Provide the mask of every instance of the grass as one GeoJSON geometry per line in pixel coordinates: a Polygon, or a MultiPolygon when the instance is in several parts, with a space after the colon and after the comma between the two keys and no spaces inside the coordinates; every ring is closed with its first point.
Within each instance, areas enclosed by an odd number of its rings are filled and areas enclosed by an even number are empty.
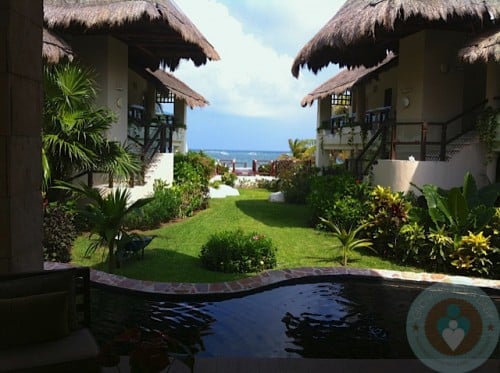
{"type": "MultiPolygon", "coordinates": [[[[246,232],[256,231],[270,237],[278,248],[277,259],[277,269],[310,266],[339,266],[342,259],[338,250],[333,250],[334,240],[329,234],[317,231],[308,226],[310,215],[306,206],[299,205],[272,203],[267,201],[268,191],[260,189],[241,189],[240,196],[211,200],[209,209],[198,212],[194,217],[177,222],[167,224],[158,229],[144,232],[144,234],[157,236],[145,250],[145,259],[137,261],[133,259],[126,262],[116,273],[127,277],[155,281],[190,282],[216,282],[240,279],[254,274],[229,274],[210,271],[202,267],[199,258],[200,249],[212,233],[224,230],[233,230],[239,228],[246,232]]],[[[380,258],[368,251],[353,251],[350,257],[349,265],[354,267],[402,270],[418,270],[413,267],[405,267],[380,258]]],[[[81,236],[76,240],[72,253],[74,263],[104,270],[108,267],[102,263],[102,254],[98,252],[91,258],[85,258],[84,253],[89,241],[87,236],[81,236]]]]}

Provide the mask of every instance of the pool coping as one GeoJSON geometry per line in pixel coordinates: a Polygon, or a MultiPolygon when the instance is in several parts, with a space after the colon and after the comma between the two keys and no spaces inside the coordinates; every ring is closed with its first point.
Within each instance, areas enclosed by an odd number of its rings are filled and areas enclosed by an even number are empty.
{"type": "MultiPolygon", "coordinates": [[[[207,283],[159,282],[133,279],[93,269],[90,270],[90,278],[92,282],[125,290],[131,290],[146,293],[173,295],[202,295],[215,294],[228,295],[251,291],[292,280],[312,277],[329,276],[356,276],[371,277],[389,280],[403,280],[419,282],[435,282],[464,285],[495,289],[500,291],[500,280],[494,280],[479,278],[422,272],[418,273],[379,269],[371,269],[344,267],[303,267],[298,268],[271,270],[266,271],[254,276],[238,280],[225,282],[207,283]]],[[[44,269],[49,270],[73,267],[70,263],[44,262],[44,269]]]]}

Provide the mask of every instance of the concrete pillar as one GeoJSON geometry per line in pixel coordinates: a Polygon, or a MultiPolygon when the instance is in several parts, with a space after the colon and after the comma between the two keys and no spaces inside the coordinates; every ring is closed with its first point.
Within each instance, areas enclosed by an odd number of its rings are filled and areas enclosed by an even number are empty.
{"type": "MultiPolygon", "coordinates": [[[[317,123],[316,128],[319,129],[324,121],[330,122],[332,114],[331,99],[331,95],[324,98],[317,100],[317,123]]],[[[329,151],[323,150],[322,138],[323,136],[322,131],[317,130],[316,141],[316,156],[315,162],[317,167],[326,167],[330,164],[329,151]]]]}
{"type": "MultiPolygon", "coordinates": [[[[187,108],[185,100],[180,100],[176,98],[174,101],[174,123],[179,124],[183,124],[187,126],[187,108]]],[[[187,141],[186,136],[187,132],[187,128],[185,129],[178,129],[179,136],[182,140],[177,150],[181,153],[184,153],[187,148],[187,141]]]]}
{"type": "Polygon", "coordinates": [[[42,0],[2,0],[0,4],[0,188],[0,273],[7,273],[39,270],[43,268],[42,248],[41,147],[42,90],[41,86],[42,72],[42,59],[41,54],[43,9],[42,0]]]}
{"type": "Polygon", "coordinates": [[[494,108],[500,108],[500,64],[492,61],[487,64],[486,93],[486,97],[489,101],[488,100],[488,105],[494,108]]]}

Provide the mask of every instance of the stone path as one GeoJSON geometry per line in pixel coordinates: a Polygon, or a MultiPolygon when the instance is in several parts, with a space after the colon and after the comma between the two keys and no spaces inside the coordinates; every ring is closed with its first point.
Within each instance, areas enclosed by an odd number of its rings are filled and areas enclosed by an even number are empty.
{"type": "MultiPolygon", "coordinates": [[[[424,282],[440,282],[498,289],[500,290],[500,281],[477,278],[439,274],[420,273],[373,269],[365,269],[345,267],[309,267],[266,271],[256,276],[234,281],[215,283],[193,283],[159,282],[131,279],[123,276],[111,274],[92,269],[90,275],[92,282],[119,288],[151,293],[179,295],[180,294],[235,294],[253,290],[289,280],[315,276],[363,276],[386,279],[394,279],[424,282]]],[[[43,266],[46,270],[69,267],[70,265],[61,263],[45,262],[43,266]]]]}

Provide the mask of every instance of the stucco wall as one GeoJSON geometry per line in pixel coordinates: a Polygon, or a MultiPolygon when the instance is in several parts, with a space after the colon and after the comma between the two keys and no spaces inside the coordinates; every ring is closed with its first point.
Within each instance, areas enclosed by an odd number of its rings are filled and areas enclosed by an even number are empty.
{"type": "Polygon", "coordinates": [[[139,105],[144,106],[144,98],[146,94],[147,88],[147,81],[134,71],[130,70],[128,72],[128,105],[139,105]]]}
{"type": "Polygon", "coordinates": [[[99,91],[98,98],[96,103],[101,106],[105,106],[112,110],[117,115],[117,121],[108,132],[107,137],[111,140],[123,143],[127,138],[128,77],[128,49],[127,45],[112,37],[108,36],[89,36],[75,37],[72,42],[73,48],[81,61],[84,65],[92,68],[97,74],[97,82],[99,86],[99,91]]]}
{"type": "Polygon", "coordinates": [[[394,111],[396,105],[397,91],[397,82],[398,76],[397,67],[393,67],[392,69],[380,73],[377,79],[370,80],[366,85],[365,90],[366,93],[365,98],[365,106],[366,110],[385,106],[384,105],[384,97],[386,89],[392,89],[392,101],[391,105],[394,111]]]}
{"type": "MultiPolygon", "coordinates": [[[[330,96],[317,101],[317,119],[316,128],[320,128],[324,120],[329,121],[331,117],[332,113],[331,101],[330,96]]],[[[316,153],[315,162],[317,167],[324,167],[328,166],[330,162],[329,155],[329,151],[323,150],[322,145],[321,135],[318,130],[316,136],[317,144],[321,144],[316,147],[316,153]]]]}
{"type": "Polygon", "coordinates": [[[389,186],[395,191],[406,192],[410,190],[416,192],[416,190],[410,186],[410,181],[419,186],[426,184],[434,184],[446,189],[463,185],[463,179],[466,172],[468,171],[474,176],[479,187],[483,186],[489,183],[486,173],[486,167],[484,164],[484,147],[479,143],[475,143],[463,148],[461,152],[454,157],[448,162],[421,161],[385,160],[379,160],[377,164],[373,166],[373,177],[371,181],[373,185],[380,185],[389,186]]]}

